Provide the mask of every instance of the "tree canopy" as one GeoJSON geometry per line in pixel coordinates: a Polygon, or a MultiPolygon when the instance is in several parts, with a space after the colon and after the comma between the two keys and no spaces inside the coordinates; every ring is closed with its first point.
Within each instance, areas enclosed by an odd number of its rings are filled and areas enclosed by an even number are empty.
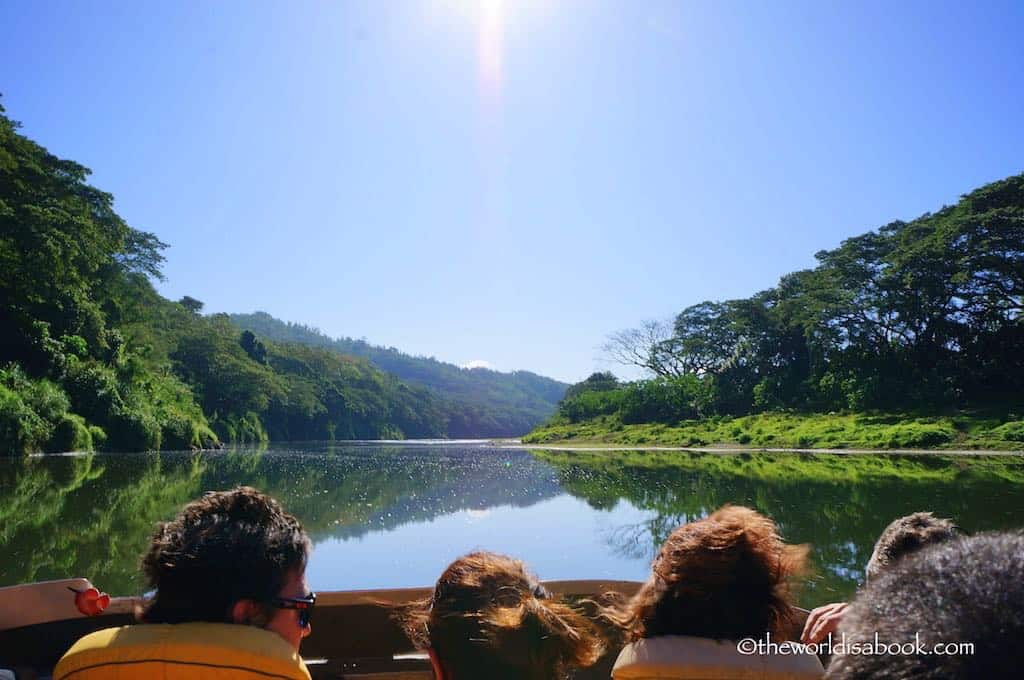
{"type": "MultiPolygon", "coordinates": [[[[813,411],[852,410],[934,410],[1018,406],[1024,387],[1024,174],[988,184],[964,196],[957,204],[908,222],[897,221],[842,242],[837,248],[816,253],[817,267],[784,275],[776,286],[744,299],[702,302],[683,309],[671,323],[650,322],[611,335],[605,348],[611,359],[644,369],[652,379],[623,387],[617,411],[625,422],[669,422],[710,414],[735,415],[778,409],[813,411]]],[[[605,412],[613,397],[603,396],[601,406],[574,387],[568,392],[571,399],[590,399],[596,411],[563,402],[560,411],[582,419],[605,412]]]]}

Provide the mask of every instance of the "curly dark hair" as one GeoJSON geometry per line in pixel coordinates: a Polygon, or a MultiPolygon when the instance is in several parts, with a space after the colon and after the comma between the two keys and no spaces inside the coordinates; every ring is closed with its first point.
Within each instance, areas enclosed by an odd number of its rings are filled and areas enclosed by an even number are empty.
{"type": "Polygon", "coordinates": [[[652,574],[632,598],[606,608],[603,615],[624,630],[626,641],[669,635],[682,635],[733,640],[761,636],[768,632],[782,641],[791,637],[795,613],[791,600],[789,580],[805,571],[809,548],[805,545],[788,545],[781,539],[772,520],[747,507],[726,505],[707,517],[679,526],[666,540],[652,564],[652,574]]]}
{"type": "Polygon", "coordinates": [[[474,552],[458,559],[445,570],[437,582],[433,596],[400,609],[396,613],[411,641],[420,649],[432,649],[454,679],[485,678],[492,680],[550,680],[566,677],[572,668],[590,666],[602,655],[604,648],[593,623],[572,606],[552,598],[519,560],[490,552],[474,552]]]}
{"type": "MultiPolygon", "coordinates": [[[[233,490],[210,492],[185,506],[172,521],[158,524],[141,565],[149,586],[155,590],[155,595],[140,617],[147,623],[232,622],[232,606],[240,600],[247,599],[266,604],[279,593],[293,570],[304,570],[311,550],[310,539],[297,519],[284,511],[276,500],[249,487],[240,487],[233,490]]],[[[272,612],[268,603],[263,611],[268,619],[272,612]]]]}
{"type": "Polygon", "coordinates": [[[884,645],[921,643],[926,653],[844,653],[842,649],[832,658],[825,677],[848,680],[865,678],[929,679],[1018,678],[1024,662],[1024,582],[1024,533],[982,533],[927,547],[899,560],[861,590],[844,614],[839,629],[847,649],[857,645],[874,645],[876,639],[884,645]],[[973,643],[971,653],[933,653],[936,643],[973,643]]]}
{"type": "Polygon", "coordinates": [[[877,541],[866,568],[867,580],[875,579],[887,568],[901,558],[926,546],[937,544],[961,536],[962,532],[952,520],[936,517],[930,512],[916,512],[895,520],[888,525],[877,541]]]}

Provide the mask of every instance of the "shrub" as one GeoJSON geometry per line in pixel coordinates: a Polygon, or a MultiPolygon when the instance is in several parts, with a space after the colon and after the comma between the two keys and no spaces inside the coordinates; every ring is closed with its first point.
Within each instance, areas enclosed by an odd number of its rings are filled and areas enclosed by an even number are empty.
{"type": "Polygon", "coordinates": [[[107,440],[107,436],[105,432],[101,427],[94,425],[89,425],[88,428],[92,442],[94,448],[101,448],[107,440]]]}
{"type": "Polygon", "coordinates": [[[659,422],[669,424],[700,417],[703,405],[707,400],[707,384],[694,376],[686,376],[676,379],[657,379],[633,383],[626,389],[620,410],[622,421],[627,424],[659,422]]]}
{"type": "Polygon", "coordinates": [[[78,335],[63,335],[61,340],[65,354],[70,356],[74,356],[78,358],[85,358],[88,354],[88,346],[84,338],[78,335]]]}
{"type": "Polygon", "coordinates": [[[69,404],[66,395],[58,386],[47,380],[30,380],[16,364],[0,370],[0,455],[11,455],[49,449],[48,443],[54,435],[55,426],[66,416],[69,404]]]}
{"type": "Polygon", "coordinates": [[[626,394],[625,390],[612,390],[608,391],[587,391],[565,399],[559,405],[559,414],[572,423],[588,420],[601,415],[610,415],[618,412],[626,394]]]}
{"type": "Polygon", "coordinates": [[[206,423],[200,423],[197,428],[200,448],[207,449],[218,447],[221,443],[215,432],[206,423]]]}
{"type": "Polygon", "coordinates": [[[61,388],[47,380],[29,382],[21,393],[26,405],[34,411],[43,419],[52,424],[58,423],[69,409],[69,400],[61,388]]]}
{"type": "Polygon", "coordinates": [[[94,448],[92,434],[83,417],[65,412],[54,428],[53,434],[47,442],[45,448],[46,452],[71,452],[90,451],[94,448]]]}
{"type": "Polygon", "coordinates": [[[993,429],[989,436],[996,439],[1011,441],[1024,441],[1024,421],[1012,421],[1003,424],[993,429]]]}
{"type": "Polygon", "coordinates": [[[51,435],[52,425],[43,419],[23,401],[19,394],[0,384],[0,455],[17,455],[38,450],[46,439],[51,435]]]}
{"type": "Polygon", "coordinates": [[[183,450],[193,448],[210,448],[218,443],[217,435],[203,422],[194,419],[182,414],[172,414],[164,419],[161,425],[161,449],[166,450],[183,450]]]}
{"type": "Polygon", "coordinates": [[[112,424],[110,420],[123,410],[123,401],[119,392],[117,380],[112,370],[95,363],[80,362],[70,368],[64,382],[73,411],[82,415],[88,420],[105,424],[112,424]]]}
{"type": "Polygon", "coordinates": [[[936,446],[950,442],[956,437],[956,431],[950,426],[931,424],[909,423],[911,424],[894,425],[887,429],[884,445],[890,448],[911,448],[936,446]]]}
{"type": "Polygon", "coordinates": [[[597,372],[592,374],[586,379],[569,387],[566,391],[563,399],[567,400],[572,399],[586,392],[595,392],[614,391],[620,388],[621,385],[616,377],[611,372],[597,372]]]}
{"type": "Polygon", "coordinates": [[[211,424],[213,431],[220,440],[241,443],[247,443],[268,441],[268,436],[258,414],[249,412],[242,416],[229,416],[220,418],[215,415],[211,420],[211,424]]]}
{"type": "Polygon", "coordinates": [[[132,410],[124,409],[109,420],[109,426],[108,438],[105,448],[109,450],[130,452],[156,450],[160,448],[161,434],[160,426],[150,414],[140,410],[132,410]]]}
{"type": "Polygon", "coordinates": [[[179,415],[173,415],[161,422],[161,444],[164,450],[185,450],[197,445],[198,433],[194,423],[189,419],[179,415]]]}

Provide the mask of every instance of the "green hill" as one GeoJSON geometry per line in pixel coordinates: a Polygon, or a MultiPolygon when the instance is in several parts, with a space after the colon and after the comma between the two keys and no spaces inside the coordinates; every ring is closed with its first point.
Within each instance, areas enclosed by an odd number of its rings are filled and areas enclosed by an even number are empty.
{"type": "Polygon", "coordinates": [[[426,388],[445,402],[448,415],[447,434],[451,437],[513,437],[526,433],[551,416],[569,385],[526,371],[504,373],[482,368],[467,369],[431,358],[412,356],[393,348],[385,348],[349,338],[330,338],[318,330],[304,325],[281,321],[264,312],[250,314],[234,314],[229,318],[241,329],[251,331],[261,338],[327,349],[342,355],[363,357],[376,367],[408,383],[426,388]]]}

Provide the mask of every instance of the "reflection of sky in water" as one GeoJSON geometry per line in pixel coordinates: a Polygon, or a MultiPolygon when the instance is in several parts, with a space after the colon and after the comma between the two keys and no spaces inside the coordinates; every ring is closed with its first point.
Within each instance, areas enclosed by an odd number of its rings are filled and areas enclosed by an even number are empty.
{"type": "Polygon", "coordinates": [[[477,443],[447,442],[438,444],[310,443],[200,454],[175,453],[0,459],[0,585],[86,575],[112,593],[127,594],[143,590],[137,566],[156,522],[173,517],[183,504],[209,490],[250,484],[275,497],[307,526],[317,546],[308,569],[312,587],[324,590],[430,585],[453,559],[476,548],[501,552],[521,558],[543,579],[644,579],[655,549],[675,527],[729,502],[751,506],[775,519],[787,542],[811,544],[813,566],[799,598],[806,606],[840,599],[853,593],[878,534],[892,519],[920,509],[953,518],[969,532],[1024,526],[1024,458],[859,456],[759,454],[726,455],[655,452],[548,453],[495,448],[477,443]]]}
{"type": "Polygon", "coordinates": [[[644,579],[650,560],[625,558],[607,545],[607,535],[619,525],[640,523],[652,515],[622,501],[612,512],[595,511],[584,502],[568,495],[561,495],[524,508],[505,505],[482,510],[462,510],[421,523],[406,524],[390,531],[369,533],[357,538],[318,540],[307,573],[312,589],[360,589],[430,585],[454,558],[472,550],[481,549],[502,552],[522,559],[543,579],[577,579],[581,578],[644,579]]]}

